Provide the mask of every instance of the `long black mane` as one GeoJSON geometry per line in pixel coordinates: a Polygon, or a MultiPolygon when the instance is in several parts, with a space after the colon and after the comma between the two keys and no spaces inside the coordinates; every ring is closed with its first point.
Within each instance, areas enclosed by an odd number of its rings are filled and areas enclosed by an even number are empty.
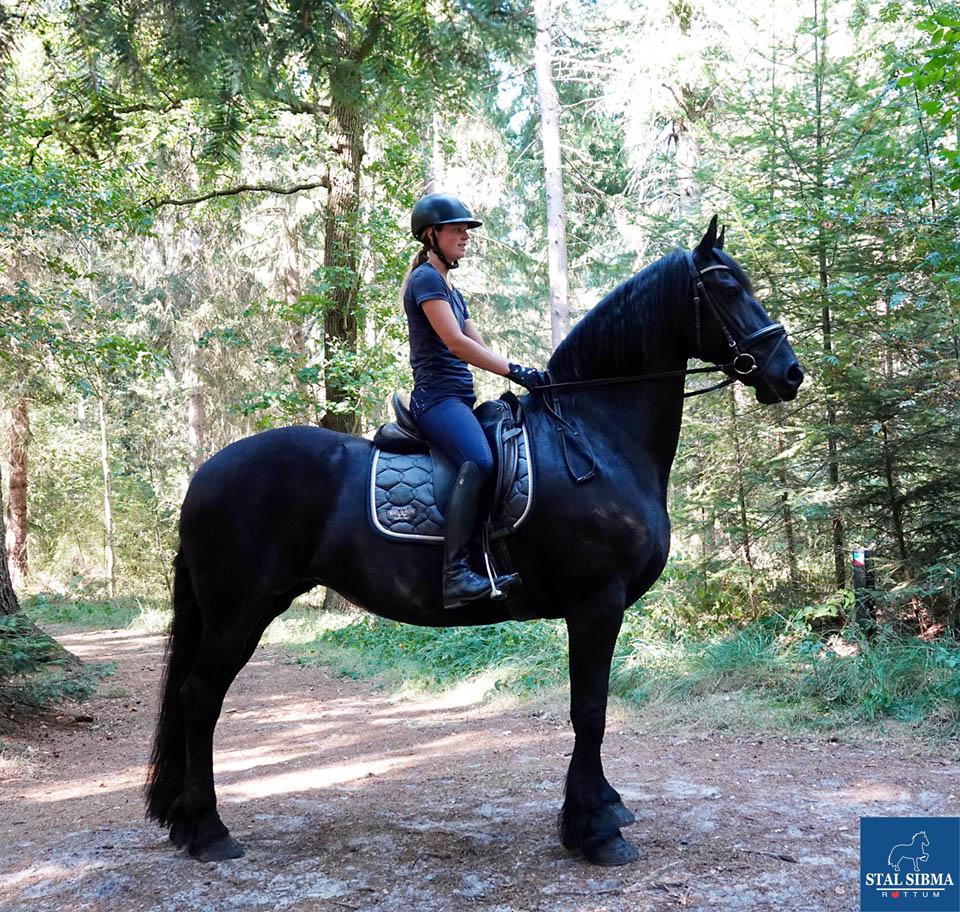
{"type": "Polygon", "coordinates": [[[676,322],[688,315],[692,291],[684,251],[676,250],[651,264],[612,291],[578,322],[555,351],[547,366],[559,381],[637,374],[676,344],[676,322]]]}

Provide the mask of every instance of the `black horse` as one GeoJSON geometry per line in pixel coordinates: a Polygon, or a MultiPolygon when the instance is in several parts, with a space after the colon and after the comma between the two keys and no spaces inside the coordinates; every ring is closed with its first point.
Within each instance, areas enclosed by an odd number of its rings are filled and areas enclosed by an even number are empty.
{"type": "MultiPolygon", "coordinates": [[[[623,864],[638,857],[618,828],[634,820],[604,776],[601,759],[611,658],[625,610],[658,579],[668,555],[667,483],[681,428],[684,365],[691,356],[715,363],[755,388],[759,402],[793,400],[804,375],[780,325],[771,323],[740,266],[724,251],[715,218],[695,252],[677,251],[654,263],[606,296],[572,331],[548,364],[559,387],[527,396],[524,402],[538,477],[538,501],[527,523],[512,536],[511,549],[518,572],[538,597],[533,610],[541,617],[564,618],[568,627],[571,715],[575,738],[560,819],[562,843],[597,864],[623,864]],[[562,452],[553,415],[558,406],[592,448],[597,472],[590,481],[578,485],[562,452]],[[643,373],[643,382],[589,383],[643,373]]],[[[456,611],[444,611],[441,596],[441,548],[435,544],[386,540],[373,530],[366,512],[370,441],[309,426],[269,431],[232,444],[208,460],[193,478],[182,508],[175,579],[174,612],[157,729],[146,793],[149,816],[170,828],[171,841],[201,861],[223,860],[243,853],[218,816],[213,777],[213,734],[226,692],[255,649],[267,625],[304,592],[323,584],[379,616],[425,626],[490,624],[510,619],[502,601],[481,601],[456,611]]]]}

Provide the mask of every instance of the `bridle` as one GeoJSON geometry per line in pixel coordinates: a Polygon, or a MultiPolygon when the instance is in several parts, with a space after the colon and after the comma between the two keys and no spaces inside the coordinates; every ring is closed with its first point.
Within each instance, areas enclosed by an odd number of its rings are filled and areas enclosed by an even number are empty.
{"type": "Polygon", "coordinates": [[[717,304],[704,285],[702,277],[707,273],[720,270],[732,271],[729,266],[722,264],[713,265],[698,270],[691,252],[687,251],[685,257],[687,267],[694,284],[694,296],[693,300],[696,332],[696,355],[703,360],[708,360],[702,357],[701,320],[701,294],[721,329],[732,355],[732,360],[725,364],[718,365],[718,369],[734,375],[730,380],[749,376],[758,370],[757,360],[750,350],[755,344],[772,336],[779,336],[776,343],[766,356],[760,375],[762,377],[777,350],[786,340],[786,329],[779,323],[772,323],[759,329],[737,341],[733,336],[717,304]]]}
{"type": "Polygon", "coordinates": [[[786,340],[786,329],[779,323],[771,323],[738,340],[733,335],[718,305],[703,282],[703,276],[710,272],[724,270],[732,272],[731,267],[718,263],[698,270],[691,251],[684,251],[685,264],[694,286],[693,302],[696,340],[696,357],[706,360],[702,355],[701,320],[701,302],[705,301],[725,338],[732,357],[728,362],[710,367],[686,368],[668,371],[619,377],[553,382],[550,373],[551,382],[535,387],[531,392],[541,392],[547,410],[553,419],[560,439],[560,446],[569,473],[577,485],[587,481],[596,475],[596,461],[589,443],[581,438],[576,428],[563,418],[558,390],[566,388],[615,385],[721,371],[729,375],[726,379],[707,387],[683,393],[686,399],[725,387],[739,379],[743,380],[759,371],[758,379],[763,377],[775,353],[786,340]],[[574,470],[568,450],[566,432],[574,437],[590,464],[586,472],[580,475],[574,470]],[[779,337],[764,359],[761,368],[751,349],[762,341],[775,336],[779,337]]]}

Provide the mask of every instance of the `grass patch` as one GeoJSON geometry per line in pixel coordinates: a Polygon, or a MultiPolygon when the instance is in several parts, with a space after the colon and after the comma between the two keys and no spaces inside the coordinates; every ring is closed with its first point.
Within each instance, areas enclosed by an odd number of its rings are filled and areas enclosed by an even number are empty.
{"type": "Polygon", "coordinates": [[[100,629],[122,629],[131,628],[150,633],[164,631],[169,622],[170,612],[168,604],[162,600],[137,597],[118,597],[102,600],[95,600],[46,592],[41,592],[21,601],[22,610],[40,627],[54,626],[71,630],[100,629]]]}
{"type": "Polygon", "coordinates": [[[261,645],[277,645],[296,648],[314,644],[327,632],[344,627],[354,622],[358,616],[356,612],[343,612],[325,611],[308,602],[296,603],[269,625],[261,639],[261,645]]]}
{"type": "MultiPolygon", "coordinates": [[[[643,711],[645,723],[745,733],[758,730],[843,732],[853,725],[871,728],[904,725],[932,738],[960,736],[960,644],[953,636],[931,642],[885,634],[874,639],[813,636],[808,630],[786,630],[782,622],[756,622],[743,629],[699,639],[679,641],[652,634],[642,615],[627,615],[611,668],[610,692],[643,711]]],[[[484,675],[493,682],[489,689],[524,696],[566,684],[568,653],[563,621],[539,621],[470,628],[432,629],[380,621],[364,614],[345,621],[341,614],[337,629],[327,629],[304,648],[300,661],[331,665],[350,677],[381,675],[390,683],[433,689],[449,688],[484,675]]]]}
{"type": "MultiPolygon", "coordinates": [[[[635,612],[627,613],[612,664],[610,692],[643,712],[643,724],[665,728],[688,727],[745,733],[758,730],[844,732],[857,725],[872,731],[897,725],[937,739],[960,736],[960,642],[953,634],[931,642],[884,632],[872,640],[861,637],[851,625],[827,637],[812,634],[807,617],[791,621],[780,618],[756,621],[740,629],[685,639],[670,638],[653,619],[635,612]]],[[[568,658],[566,627],[562,621],[543,620],[468,628],[424,628],[381,620],[363,613],[325,612],[303,600],[269,626],[262,643],[291,649],[300,663],[328,665],[344,677],[378,677],[380,686],[419,690],[449,689],[466,683],[485,691],[529,697],[566,686],[568,658]]],[[[25,601],[25,610],[36,623],[76,629],[129,627],[161,633],[169,621],[169,609],[159,601],[131,598],[97,601],[42,593],[25,601]]]]}
{"type": "MultiPolygon", "coordinates": [[[[647,639],[626,629],[611,674],[611,691],[640,706],[656,706],[662,713],[670,705],[684,711],[695,703],[702,707],[738,701],[745,703],[745,726],[840,731],[851,725],[899,723],[919,729],[927,736],[942,738],[960,736],[960,643],[952,636],[933,642],[884,634],[869,640],[854,633],[846,640],[837,633],[825,638],[809,634],[784,633],[782,628],[758,622],[744,629],[708,639],[683,642],[647,639]]],[[[723,715],[736,717],[734,707],[723,715]]],[[[718,727],[731,727],[730,719],[718,727]]]]}
{"type": "Polygon", "coordinates": [[[522,695],[563,682],[567,673],[566,633],[562,622],[542,621],[459,628],[425,628],[404,624],[381,621],[369,615],[360,615],[333,629],[327,629],[304,652],[300,661],[332,665],[352,677],[379,675],[388,681],[426,689],[443,689],[483,676],[491,680],[490,690],[501,690],[522,695]]]}
{"type": "Polygon", "coordinates": [[[110,672],[107,666],[77,666],[76,660],[62,649],[54,640],[33,626],[22,613],[10,616],[0,616],[0,711],[10,717],[63,701],[81,702],[90,695],[101,677],[110,672]]]}
{"type": "Polygon", "coordinates": [[[0,713],[11,717],[64,702],[83,702],[95,691],[102,679],[113,673],[113,666],[103,663],[88,663],[77,666],[76,659],[67,655],[44,631],[51,628],[61,633],[94,629],[132,629],[148,633],[164,632],[169,622],[169,610],[160,601],[138,598],[118,598],[98,600],[42,592],[21,601],[22,613],[9,617],[0,617],[0,713]],[[40,631],[30,625],[31,620],[40,631]]]}
{"type": "Polygon", "coordinates": [[[913,726],[933,725],[952,737],[960,733],[960,644],[955,637],[945,637],[931,643],[920,639],[882,635],[874,640],[858,639],[852,644],[857,648],[854,655],[843,654],[824,642],[800,643],[800,649],[812,656],[804,665],[797,685],[799,691],[815,701],[823,712],[872,721],[890,718],[913,726]]]}

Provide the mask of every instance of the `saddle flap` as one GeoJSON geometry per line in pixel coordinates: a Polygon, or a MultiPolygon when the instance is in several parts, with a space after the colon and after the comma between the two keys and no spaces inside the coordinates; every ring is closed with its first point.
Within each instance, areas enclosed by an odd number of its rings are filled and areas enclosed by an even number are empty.
{"type": "Polygon", "coordinates": [[[532,492],[529,485],[529,456],[526,437],[524,432],[522,407],[517,397],[510,393],[505,393],[500,399],[484,402],[474,411],[493,451],[496,470],[490,523],[492,536],[505,535],[517,528],[520,521],[526,517],[532,504],[532,492]]]}

